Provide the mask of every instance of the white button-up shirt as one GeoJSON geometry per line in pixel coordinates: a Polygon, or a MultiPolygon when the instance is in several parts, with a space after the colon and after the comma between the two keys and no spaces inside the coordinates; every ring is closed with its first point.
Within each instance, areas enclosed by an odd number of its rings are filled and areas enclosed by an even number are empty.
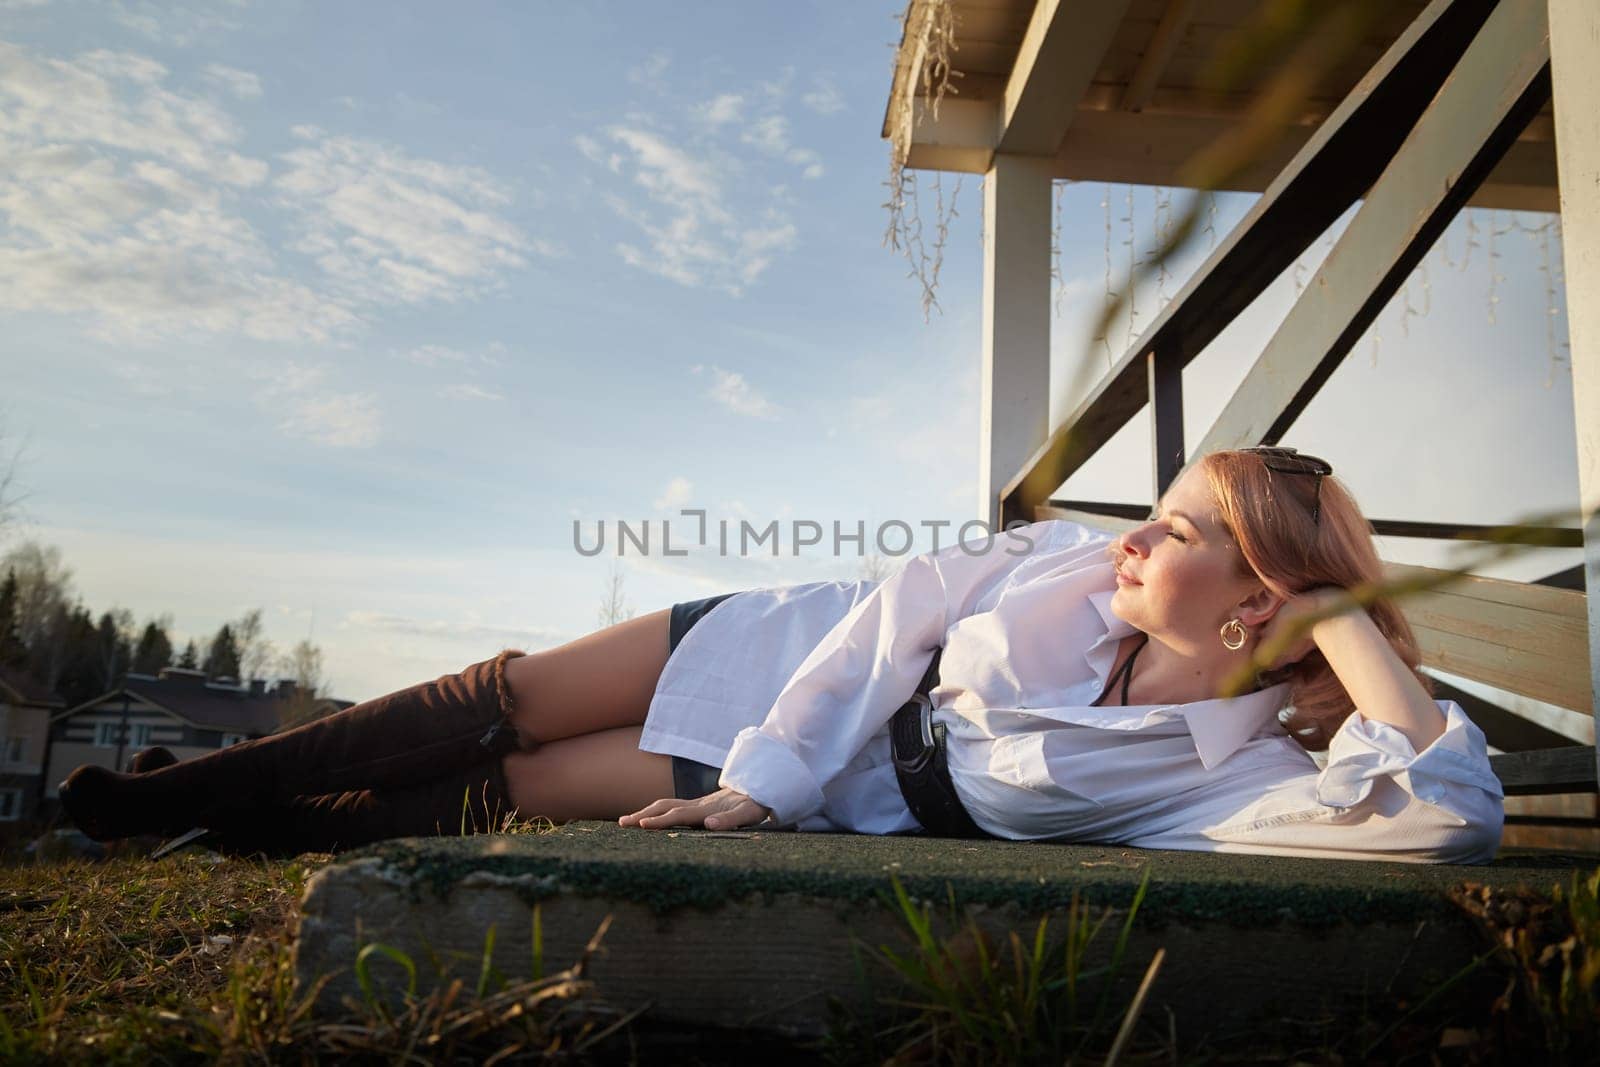
{"type": "Polygon", "coordinates": [[[975,823],[1000,838],[1116,843],[1145,847],[1415,861],[1486,862],[1497,850],[1503,818],[1502,789],[1489,766],[1484,736],[1453,701],[1438,701],[1447,730],[1420,754],[1398,730],[1353,711],[1332,739],[1325,768],[1320,768],[1279,722],[1288,686],[1184,704],[1095,708],[1122,639],[1136,630],[1108,609],[1116,586],[1104,532],[1054,519],[998,536],[914,557],[893,577],[880,582],[825,582],[741,592],[718,605],[689,631],[667,662],[647,716],[640,747],[723,767],[720,782],[771,808],[775,822],[800,828],[884,834],[917,830],[894,775],[887,723],[915,690],[936,648],[943,647],[938,686],[929,693],[936,721],[946,724],[952,783],[975,823]]]}

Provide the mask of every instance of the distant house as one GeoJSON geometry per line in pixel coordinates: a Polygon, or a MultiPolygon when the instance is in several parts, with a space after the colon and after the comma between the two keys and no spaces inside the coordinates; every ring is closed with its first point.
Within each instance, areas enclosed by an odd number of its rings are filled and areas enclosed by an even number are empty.
{"type": "Polygon", "coordinates": [[[61,709],[65,703],[50,688],[28,673],[0,665],[0,823],[29,819],[34,816],[41,798],[47,754],[51,715],[61,709]]]}
{"type": "MultiPolygon", "coordinates": [[[[208,680],[203,671],[167,667],[155,677],[130,673],[119,687],[76,706],[57,712],[50,717],[48,768],[43,796],[47,803],[56,801],[59,782],[80,764],[95,764],[123,771],[138,751],[162,745],[184,760],[272,733],[285,726],[285,713],[295,701],[296,687],[293,681],[281,681],[272,686],[259,679],[247,685],[208,680]]],[[[315,715],[350,706],[350,701],[319,700],[311,709],[315,715]]]]}

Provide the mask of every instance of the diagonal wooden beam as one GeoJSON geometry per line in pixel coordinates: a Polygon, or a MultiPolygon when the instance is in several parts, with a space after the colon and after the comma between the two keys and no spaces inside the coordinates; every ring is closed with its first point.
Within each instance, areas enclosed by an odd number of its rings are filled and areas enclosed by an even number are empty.
{"type": "Polygon", "coordinates": [[[1125,111],[1138,112],[1148,103],[1179,44],[1194,12],[1197,0],[1170,0],[1138,63],[1120,100],[1120,108],[1125,111]]]}
{"type": "Polygon", "coordinates": [[[998,153],[1053,157],[1130,4],[1130,0],[1096,0],[1092,3],[1073,3],[1068,0],[1038,0],[1006,85],[995,145],[998,153]]]}
{"type": "Polygon", "coordinates": [[[1543,103],[1549,98],[1549,42],[1543,3],[1510,2],[1497,5],[1432,103],[1366,197],[1365,201],[1205,436],[1196,456],[1217,449],[1276,442],[1282,437],[1543,103]]]}
{"type": "Polygon", "coordinates": [[[1149,396],[1144,354],[1171,345],[1175,362],[1184,367],[1353,203],[1380,174],[1383,162],[1399,147],[1493,7],[1492,0],[1433,0],[1335,110],[1138,341],[1015,476],[1002,492],[1002,518],[1028,520],[1033,506],[1045,500],[1146,405],[1149,396]]]}

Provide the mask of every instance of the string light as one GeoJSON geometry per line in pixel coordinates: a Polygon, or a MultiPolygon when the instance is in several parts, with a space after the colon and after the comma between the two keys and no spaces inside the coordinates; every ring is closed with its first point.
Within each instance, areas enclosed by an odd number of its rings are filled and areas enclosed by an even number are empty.
{"type": "Polygon", "coordinates": [[[1137,287],[1134,283],[1138,262],[1135,241],[1135,203],[1133,186],[1126,186],[1125,202],[1127,213],[1123,220],[1127,225],[1127,236],[1123,243],[1128,251],[1128,306],[1125,348],[1131,347],[1135,334],[1135,325],[1138,317],[1137,300],[1137,287]]]}
{"type": "MultiPolygon", "coordinates": [[[[1111,188],[1109,183],[1104,186],[1101,204],[1104,216],[1104,297],[1106,308],[1110,308],[1115,301],[1111,275],[1112,269],[1111,249],[1112,235],[1112,216],[1110,204],[1111,188]]],[[[1109,322],[1097,338],[1105,348],[1108,370],[1113,367],[1112,351],[1109,341],[1109,322]]]]}

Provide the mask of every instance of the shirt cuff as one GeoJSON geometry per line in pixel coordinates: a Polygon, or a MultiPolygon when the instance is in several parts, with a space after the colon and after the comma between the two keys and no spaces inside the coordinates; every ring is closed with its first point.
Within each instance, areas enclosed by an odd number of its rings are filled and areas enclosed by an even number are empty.
{"type": "Polygon", "coordinates": [[[793,824],[823,808],[824,797],[809,768],[791,749],[754,727],[746,727],[736,735],[719,780],[719,787],[735,789],[771,810],[773,821],[781,825],[793,824]]]}
{"type": "Polygon", "coordinates": [[[1351,713],[1335,734],[1329,746],[1328,762],[1317,783],[1317,800],[1324,805],[1341,809],[1355,806],[1367,798],[1377,778],[1406,775],[1410,793],[1423,802],[1437,806],[1443,804],[1452,791],[1473,786],[1497,799],[1504,797],[1501,784],[1489,765],[1485,736],[1454,701],[1436,701],[1446,718],[1446,730],[1419,754],[1401,731],[1383,722],[1365,719],[1358,710],[1351,713]]]}

